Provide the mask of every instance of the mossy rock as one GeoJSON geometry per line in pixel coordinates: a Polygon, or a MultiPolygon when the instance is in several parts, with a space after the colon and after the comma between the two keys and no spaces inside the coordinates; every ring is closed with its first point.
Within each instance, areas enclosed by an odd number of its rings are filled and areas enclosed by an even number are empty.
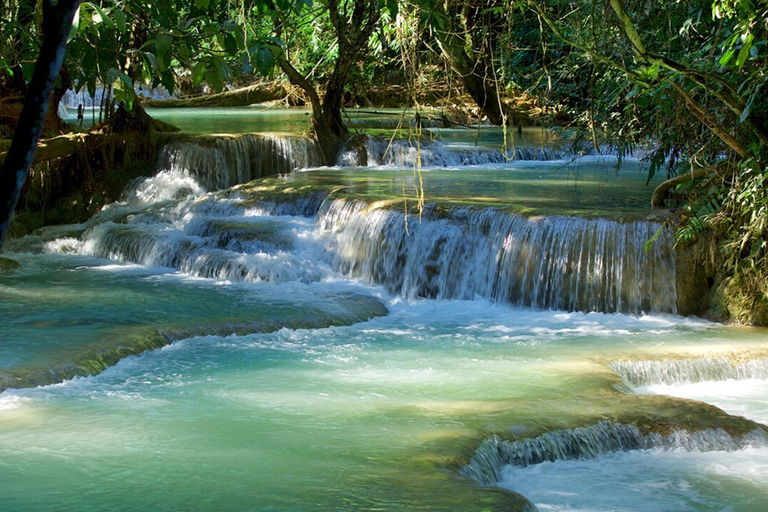
{"type": "Polygon", "coordinates": [[[4,257],[0,257],[0,273],[9,272],[13,270],[21,267],[21,264],[14,260],[4,257]]]}
{"type": "Polygon", "coordinates": [[[768,299],[764,296],[759,295],[754,293],[750,293],[750,287],[741,282],[741,280],[734,278],[724,280],[718,291],[719,305],[723,308],[728,318],[732,321],[743,325],[768,326],[768,299]]]}

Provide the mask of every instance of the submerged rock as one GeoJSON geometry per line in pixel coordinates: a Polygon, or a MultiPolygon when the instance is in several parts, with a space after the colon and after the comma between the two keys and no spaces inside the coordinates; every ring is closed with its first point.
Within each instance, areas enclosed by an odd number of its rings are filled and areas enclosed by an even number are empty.
{"type": "Polygon", "coordinates": [[[11,271],[17,268],[21,267],[21,264],[14,260],[8,258],[0,257],[0,273],[7,272],[11,271]]]}

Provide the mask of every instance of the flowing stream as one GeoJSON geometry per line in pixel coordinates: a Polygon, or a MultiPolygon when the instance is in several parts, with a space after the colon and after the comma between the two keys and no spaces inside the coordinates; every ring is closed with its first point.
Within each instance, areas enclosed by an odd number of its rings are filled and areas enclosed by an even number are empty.
{"type": "MultiPolygon", "coordinates": [[[[615,157],[569,157],[553,141],[541,139],[505,152],[471,132],[446,131],[444,140],[418,146],[367,140],[368,166],[349,153],[334,168],[318,168],[314,147],[298,135],[276,135],[273,111],[256,134],[201,137],[165,147],[154,176],[131,185],[122,198],[84,224],[49,228],[9,243],[7,254],[22,266],[0,274],[0,500],[7,511],[364,511],[764,511],[768,498],[768,340],[766,330],[729,327],[676,315],[672,236],[646,207],[651,190],[631,158],[617,173],[615,157]],[[422,184],[426,197],[423,209],[418,200],[422,184]]],[[[254,131],[258,119],[221,108],[215,119],[245,119],[242,131],[254,131]]],[[[359,116],[359,127],[392,128],[388,117],[359,116]]],[[[284,119],[303,122],[303,111],[289,111],[284,119]]],[[[167,114],[192,120],[200,111],[167,114]]]]}

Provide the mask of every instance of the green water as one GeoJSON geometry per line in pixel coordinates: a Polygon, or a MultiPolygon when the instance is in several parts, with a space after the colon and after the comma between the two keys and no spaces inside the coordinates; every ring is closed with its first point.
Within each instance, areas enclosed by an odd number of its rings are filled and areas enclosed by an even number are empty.
{"type": "MultiPolygon", "coordinates": [[[[189,109],[181,108],[150,108],[146,110],[151,116],[176,126],[184,132],[198,134],[233,133],[256,133],[301,134],[309,131],[311,111],[305,108],[268,107],[262,104],[243,107],[214,107],[189,109]]],[[[452,125],[439,126],[435,122],[422,129],[425,139],[442,140],[449,143],[467,144],[488,147],[502,147],[505,140],[508,147],[527,145],[532,146],[550,146],[559,144],[561,137],[559,133],[540,127],[526,127],[521,135],[516,130],[505,133],[501,128],[492,126],[481,126],[470,128],[452,125]]],[[[352,132],[360,131],[390,138],[400,123],[400,134],[414,133],[412,112],[398,109],[378,109],[352,108],[345,111],[343,118],[352,132]]],[[[423,115],[425,119],[440,119],[440,112],[428,111],[423,115]]]]}
{"type": "Polygon", "coordinates": [[[206,108],[185,109],[177,108],[151,108],[146,110],[151,116],[176,126],[185,132],[199,134],[226,133],[272,133],[299,134],[309,129],[310,110],[300,108],[270,108],[258,105],[248,107],[206,108]]]}
{"type": "MultiPolygon", "coordinates": [[[[518,161],[505,164],[487,164],[458,169],[430,168],[422,171],[420,175],[411,170],[381,168],[374,171],[344,167],[332,170],[316,169],[291,175],[288,179],[290,184],[296,186],[315,184],[331,187],[335,185],[347,185],[339,194],[369,200],[395,200],[404,198],[412,205],[416,204],[419,188],[423,189],[425,202],[446,205],[468,205],[480,207],[498,207],[533,215],[576,215],[584,217],[604,217],[632,219],[654,218],[654,212],[648,208],[655,183],[646,186],[647,177],[640,170],[640,164],[636,161],[624,163],[617,173],[615,161],[587,157],[574,162],[532,162],[518,161]]],[[[257,183],[255,187],[262,187],[267,183],[257,183]]]]}
{"type": "Polygon", "coordinates": [[[320,326],[352,322],[387,313],[379,301],[344,290],[326,289],[319,285],[311,289],[303,289],[299,301],[290,289],[277,291],[258,286],[217,286],[204,280],[191,279],[165,268],[148,268],[135,265],[113,265],[110,261],[78,256],[18,254],[13,258],[23,265],[13,272],[0,274],[0,316],[5,320],[0,328],[0,383],[3,387],[23,384],[27,378],[32,384],[58,381],[56,375],[48,375],[51,368],[67,377],[86,373],[91,365],[98,365],[99,356],[109,355],[115,362],[113,353],[125,348],[130,355],[132,345],[151,349],[178,337],[187,337],[196,333],[269,331],[285,326],[320,326]]]}
{"type": "Polygon", "coordinates": [[[622,399],[611,386],[616,381],[599,361],[629,354],[653,344],[668,350],[700,343],[703,336],[709,348],[752,346],[754,338],[734,343],[728,330],[672,318],[642,318],[507,310],[481,303],[429,303],[393,305],[393,315],[351,327],[182,340],[169,347],[126,360],[98,376],[49,387],[5,392],[0,399],[0,465],[5,471],[0,490],[6,510],[508,510],[504,496],[475,489],[475,485],[454,473],[484,432],[514,430],[518,435],[596,418],[623,417],[631,410],[659,416],[693,413],[705,417],[707,410],[687,405],[632,397],[622,399]]]}

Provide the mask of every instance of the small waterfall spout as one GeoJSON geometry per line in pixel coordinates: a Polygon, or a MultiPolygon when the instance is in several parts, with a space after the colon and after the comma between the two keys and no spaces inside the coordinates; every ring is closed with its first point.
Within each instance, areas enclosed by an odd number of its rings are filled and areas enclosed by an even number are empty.
{"type": "Polygon", "coordinates": [[[609,367],[613,370],[622,378],[623,382],[631,387],[637,387],[658,384],[683,384],[710,381],[757,379],[768,379],[768,358],[762,358],[751,360],[738,364],[724,357],[704,358],[674,360],[646,361],[618,361],[610,363],[609,367]]]}
{"type": "Polygon", "coordinates": [[[493,209],[462,208],[434,214],[427,212],[421,222],[412,219],[406,230],[404,213],[385,209],[371,209],[365,204],[340,200],[326,203],[319,214],[318,227],[325,234],[334,265],[341,273],[386,286],[391,292],[410,298],[462,299],[469,300],[480,297],[517,306],[575,311],[675,313],[674,254],[671,237],[665,232],[646,253],[645,244],[660,226],[647,221],[622,223],[607,220],[566,217],[530,218],[493,209]]]}
{"type": "Polygon", "coordinates": [[[567,154],[554,148],[522,146],[518,148],[503,151],[496,148],[450,146],[438,141],[417,146],[408,141],[400,140],[391,141],[368,138],[366,144],[368,164],[376,166],[387,165],[412,168],[420,161],[422,167],[443,167],[506,163],[512,160],[534,160],[545,161],[563,159],[567,154]]]}
{"type": "Polygon", "coordinates": [[[219,136],[197,139],[191,142],[177,142],[169,144],[163,149],[159,158],[158,168],[176,174],[192,177],[209,191],[223,189],[261,177],[288,173],[296,169],[319,165],[319,159],[314,142],[300,137],[277,137],[262,135],[249,134],[238,136],[219,136]]]}
{"type": "Polygon", "coordinates": [[[482,443],[469,463],[461,469],[460,473],[484,485],[495,485],[501,478],[501,468],[508,464],[525,467],[547,461],[585,459],[591,459],[611,452],[648,449],[699,451],[735,451],[751,446],[768,447],[768,435],[757,429],[741,437],[735,437],[720,429],[712,429],[693,432],[675,430],[668,434],[653,433],[644,435],[636,426],[605,421],[591,426],[550,432],[534,438],[513,442],[503,440],[494,435],[482,443]]]}

